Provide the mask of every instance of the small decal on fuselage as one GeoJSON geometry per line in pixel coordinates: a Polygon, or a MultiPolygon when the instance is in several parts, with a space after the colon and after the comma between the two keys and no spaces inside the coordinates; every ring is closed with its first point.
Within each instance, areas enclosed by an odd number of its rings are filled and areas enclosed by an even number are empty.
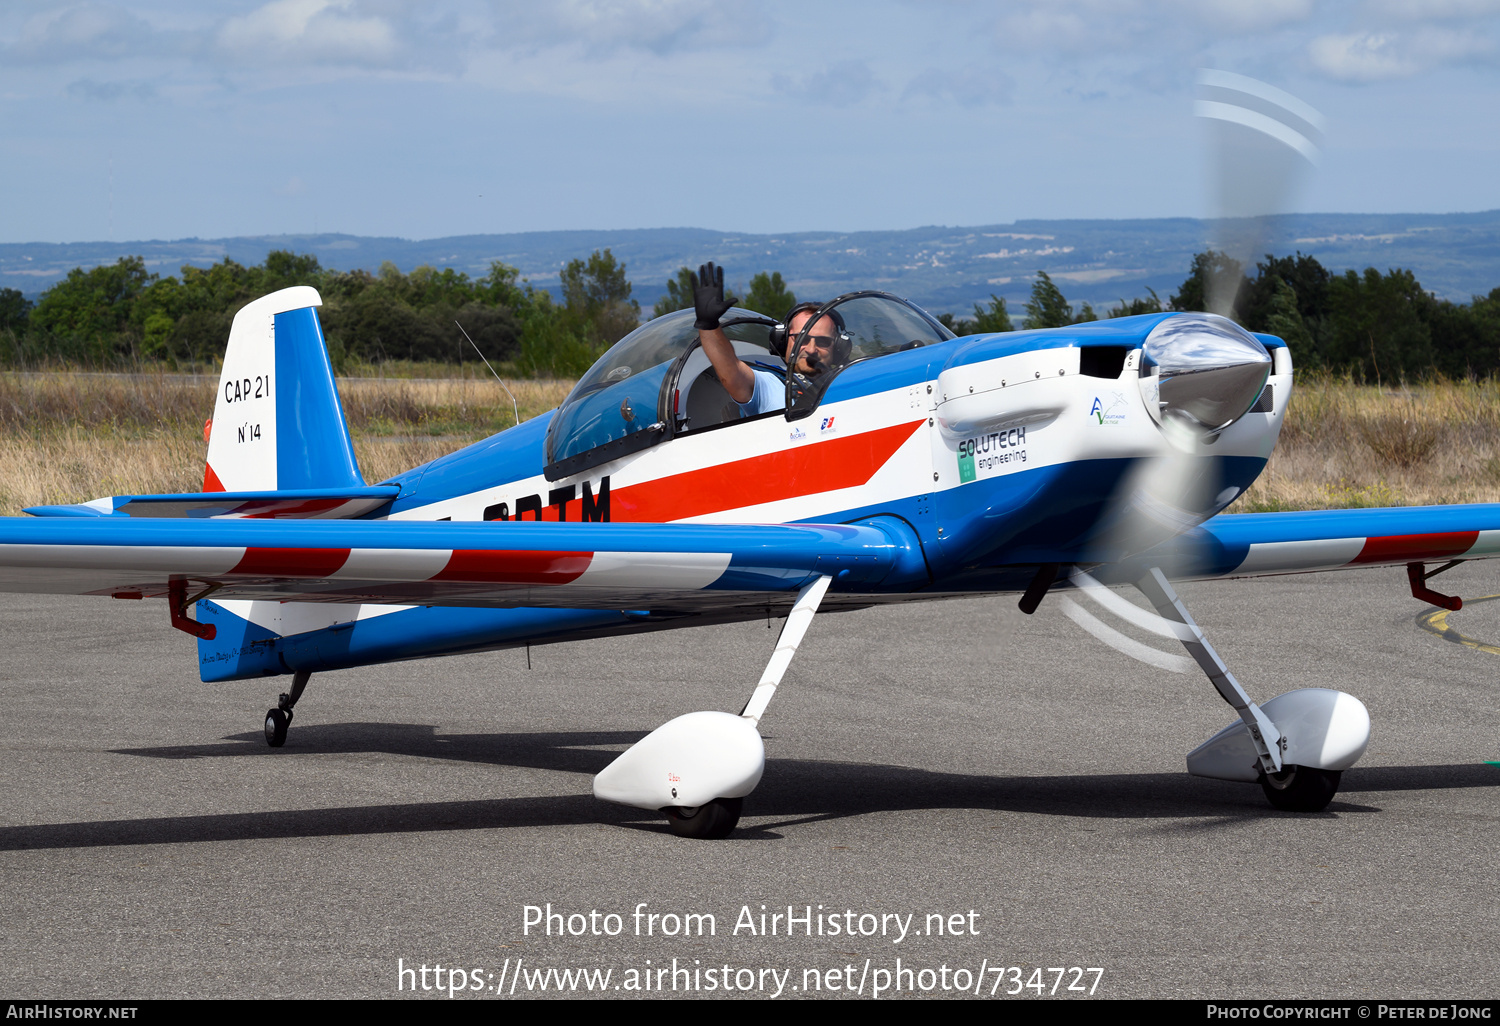
{"type": "Polygon", "coordinates": [[[968,483],[980,477],[1015,469],[1027,462],[1026,441],[1026,428],[1022,426],[1004,431],[993,432],[963,440],[958,447],[958,462],[960,483],[968,483]]]}
{"type": "Polygon", "coordinates": [[[1107,404],[1099,397],[1095,396],[1089,415],[1101,425],[1116,425],[1121,423],[1125,420],[1128,407],[1123,394],[1119,392],[1111,393],[1111,399],[1107,404]]]}

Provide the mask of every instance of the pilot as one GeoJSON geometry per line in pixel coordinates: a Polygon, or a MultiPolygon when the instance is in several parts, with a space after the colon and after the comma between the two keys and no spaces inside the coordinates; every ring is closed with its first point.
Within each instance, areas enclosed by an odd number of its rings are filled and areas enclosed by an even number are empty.
{"type": "MultiPolygon", "coordinates": [[[[719,327],[720,320],[733,304],[724,297],[723,269],[708,262],[692,278],[697,328],[702,347],[726,391],[746,416],[783,409],[785,405],[785,386],[780,377],[770,371],[753,367],[738,358],[729,339],[719,327]]],[[[839,352],[839,324],[832,314],[822,317],[809,333],[808,341],[799,349],[792,371],[810,380],[836,368],[835,354],[839,352]]],[[[781,355],[786,358],[785,347],[795,340],[821,306],[816,303],[801,303],[787,315],[781,355]]]]}

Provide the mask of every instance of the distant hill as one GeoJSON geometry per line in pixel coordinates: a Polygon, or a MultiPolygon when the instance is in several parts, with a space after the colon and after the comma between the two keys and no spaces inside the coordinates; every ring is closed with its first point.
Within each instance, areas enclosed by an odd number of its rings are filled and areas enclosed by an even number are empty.
{"type": "MultiPolygon", "coordinates": [[[[154,272],[176,275],[183,264],[205,266],[227,256],[245,264],[259,264],[272,248],[315,254],[326,268],[375,270],[386,260],[405,270],[424,263],[482,275],[494,259],[515,266],[536,285],[556,290],[559,270],[568,260],[607,247],[625,262],[643,308],[649,309],[679,267],[712,259],[726,266],[728,280],[742,286],[759,270],[781,270],[799,297],[823,299],[858,288],[880,288],[903,295],[936,312],[963,311],[993,293],[1006,297],[1015,310],[1029,293],[1031,274],[1048,270],[1071,301],[1088,301],[1101,308],[1155,289],[1165,301],[1186,276],[1192,255],[1205,247],[1206,222],[1180,218],[1125,220],[1032,220],[978,227],[926,227],[897,231],[817,232],[759,235],[690,228],[544,232],[462,236],[425,240],[326,234],[121,242],[0,244],[0,285],[35,296],[75,267],[109,263],[123,255],[141,255],[154,272]]],[[[1333,270],[1408,267],[1438,297],[1462,301],[1500,286],[1500,211],[1451,214],[1306,214],[1278,218],[1267,249],[1276,254],[1309,253],[1333,270]]]]}

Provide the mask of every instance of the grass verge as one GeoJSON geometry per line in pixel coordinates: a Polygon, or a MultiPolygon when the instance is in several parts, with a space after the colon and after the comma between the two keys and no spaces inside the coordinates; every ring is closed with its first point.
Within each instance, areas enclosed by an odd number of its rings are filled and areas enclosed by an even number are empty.
{"type": "MultiPolygon", "coordinates": [[[[1239,512],[1500,501],[1500,382],[1438,382],[1393,389],[1359,385],[1332,377],[1303,376],[1295,387],[1280,441],[1267,469],[1230,510],[1239,512]]],[[[217,376],[161,373],[117,374],[47,371],[0,373],[0,514],[14,515],[29,505],[76,502],[111,494],[196,491],[201,487],[205,452],[202,427],[212,410],[217,376]]],[[[511,426],[517,420],[509,394],[490,377],[441,378],[364,376],[338,379],[339,390],[365,479],[377,482],[511,426]]],[[[568,394],[572,381],[507,380],[524,421],[555,407],[568,394]]]]}

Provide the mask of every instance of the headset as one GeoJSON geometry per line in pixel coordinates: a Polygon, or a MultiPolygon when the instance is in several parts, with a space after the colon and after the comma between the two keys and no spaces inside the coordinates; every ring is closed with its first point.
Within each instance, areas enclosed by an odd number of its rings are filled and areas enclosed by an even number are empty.
{"type": "MultiPolygon", "coordinates": [[[[769,332],[768,340],[773,350],[785,361],[790,362],[788,326],[794,317],[800,313],[808,313],[816,315],[823,309],[823,304],[812,302],[804,302],[793,307],[769,332]]],[[[826,316],[833,321],[840,334],[840,338],[835,347],[835,354],[842,350],[843,356],[840,362],[845,361],[852,348],[852,342],[845,334],[845,322],[836,309],[830,309],[815,317],[808,323],[814,323],[826,316]]]]}
{"type": "Polygon", "coordinates": [[[815,313],[823,305],[815,302],[804,302],[796,305],[783,316],[771,329],[768,338],[772,349],[784,360],[788,360],[788,325],[795,316],[800,313],[815,313]]]}

